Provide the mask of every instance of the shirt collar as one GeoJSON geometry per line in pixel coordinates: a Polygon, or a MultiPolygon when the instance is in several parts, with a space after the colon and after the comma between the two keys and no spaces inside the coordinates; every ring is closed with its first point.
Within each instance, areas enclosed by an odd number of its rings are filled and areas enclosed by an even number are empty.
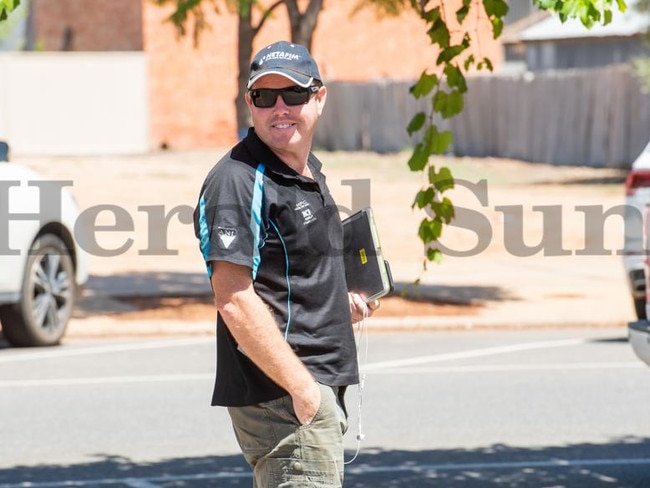
{"type": "MultiPolygon", "coordinates": [[[[263,141],[259,137],[256,133],[253,127],[250,127],[246,136],[243,141],[245,145],[256,160],[263,163],[271,171],[281,176],[286,178],[309,182],[312,180],[300,175],[279,159],[263,141]]],[[[322,176],[322,164],[314,154],[310,152],[308,158],[308,165],[316,181],[320,180],[322,176]]]]}

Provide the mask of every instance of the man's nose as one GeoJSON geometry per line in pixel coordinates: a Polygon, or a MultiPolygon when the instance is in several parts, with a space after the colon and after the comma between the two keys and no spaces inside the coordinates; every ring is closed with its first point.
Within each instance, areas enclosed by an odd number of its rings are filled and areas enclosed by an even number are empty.
{"type": "Polygon", "coordinates": [[[289,111],[289,107],[284,100],[280,94],[279,93],[276,99],[276,102],[273,108],[275,112],[276,111],[285,112],[289,111]]]}

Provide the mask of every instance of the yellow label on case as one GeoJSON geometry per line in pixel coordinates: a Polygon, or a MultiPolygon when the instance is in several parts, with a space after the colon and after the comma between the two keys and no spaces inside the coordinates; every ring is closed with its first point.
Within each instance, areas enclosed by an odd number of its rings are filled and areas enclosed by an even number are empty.
{"type": "Polygon", "coordinates": [[[360,252],[360,256],[362,264],[367,264],[368,260],[366,254],[365,248],[361,248],[359,252],[360,252]]]}

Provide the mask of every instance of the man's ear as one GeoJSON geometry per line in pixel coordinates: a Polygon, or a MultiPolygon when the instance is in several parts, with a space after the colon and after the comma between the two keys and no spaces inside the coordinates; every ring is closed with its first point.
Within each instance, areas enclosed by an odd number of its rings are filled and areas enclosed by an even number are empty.
{"type": "Polygon", "coordinates": [[[321,115],[324,108],[327,96],[327,90],[325,86],[321,86],[319,90],[317,94],[316,93],[317,108],[319,116],[321,115]]]}

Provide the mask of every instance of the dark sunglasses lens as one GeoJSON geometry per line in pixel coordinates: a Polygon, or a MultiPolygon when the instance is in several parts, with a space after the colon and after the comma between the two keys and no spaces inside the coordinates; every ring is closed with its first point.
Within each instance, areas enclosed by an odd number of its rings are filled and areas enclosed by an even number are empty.
{"type": "Polygon", "coordinates": [[[281,91],[282,98],[287,105],[292,106],[304,104],[309,100],[309,93],[308,89],[300,87],[293,87],[281,91]]]}
{"type": "Polygon", "coordinates": [[[273,90],[267,89],[260,89],[251,91],[251,97],[254,105],[259,108],[268,108],[274,106],[276,102],[278,93],[273,90]]]}
{"type": "Polygon", "coordinates": [[[296,87],[289,87],[291,88],[279,89],[257,89],[251,91],[251,98],[255,106],[259,108],[269,108],[274,106],[277,100],[277,96],[281,95],[283,100],[286,105],[293,106],[304,104],[309,100],[310,95],[310,91],[308,88],[296,87]]]}

